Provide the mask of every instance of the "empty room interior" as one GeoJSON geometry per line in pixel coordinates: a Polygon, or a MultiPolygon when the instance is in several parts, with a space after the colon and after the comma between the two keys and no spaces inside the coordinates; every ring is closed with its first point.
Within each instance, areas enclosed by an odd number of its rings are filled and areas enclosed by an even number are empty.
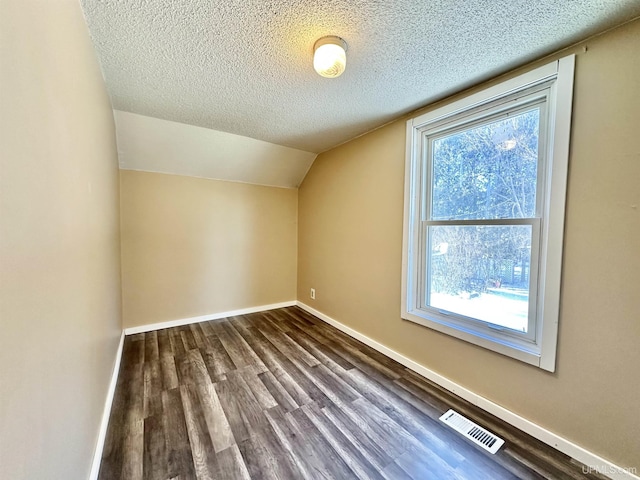
{"type": "Polygon", "coordinates": [[[0,0],[0,478],[9,480],[398,479],[640,479],[640,0],[329,1],[117,0],[0,0]]]}

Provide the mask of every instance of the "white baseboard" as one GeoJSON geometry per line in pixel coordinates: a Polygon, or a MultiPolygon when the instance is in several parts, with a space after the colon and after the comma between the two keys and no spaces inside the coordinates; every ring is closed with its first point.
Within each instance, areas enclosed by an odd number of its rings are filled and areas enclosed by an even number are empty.
{"type": "Polygon", "coordinates": [[[124,330],[121,335],[116,355],[111,378],[107,394],[98,436],[90,473],[89,480],[97,480],[102,457],[111,410],[117,383],[118,376],[122,355],[125,335],[124,330]]]}
{"type": "Polygon", "coordinates": [[[640,478],[629,471],[629,468],[623,468],[616,465],[558,435],[475,393],[374,340],[303,303],[298,300],[297,305],[309,313],[398,362],[413,371],[484,410],[580,462],[591,468],[593,473],[598,472],[616,480],[640,480],[640,478]]]}
{"type": "Polygon", "coordinates": [[[258,306],[206,315],[169,321],[126,328],[124,331],[125,335],[130,335],[157,330],[201,322],[225,318],[232,316],[247,314],[270,310],[292,306],[297,304],[296,300],[278,303],[258,306]]]}

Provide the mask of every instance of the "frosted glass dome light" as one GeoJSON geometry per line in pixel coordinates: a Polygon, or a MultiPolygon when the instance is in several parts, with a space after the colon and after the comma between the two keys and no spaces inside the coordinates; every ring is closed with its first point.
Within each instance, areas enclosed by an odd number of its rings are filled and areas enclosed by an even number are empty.
{"type": "Polygon", "coordinates": [[[335,36],[326,36],[317,40],[314,46],[314,68],[319,75],[329,78],[334,78],[339,76],[344,72],[346,65],[346,52],[347,46],[345,41],[339,37],[335,36]]]}

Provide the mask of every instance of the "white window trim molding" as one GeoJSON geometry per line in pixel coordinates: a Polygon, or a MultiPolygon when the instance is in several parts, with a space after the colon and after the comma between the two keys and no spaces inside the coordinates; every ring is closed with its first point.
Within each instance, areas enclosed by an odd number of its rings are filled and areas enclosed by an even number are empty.
{"type": "Polygon", "coordinates": [[[575,56],[571,55],[558,60],[411,119],[407,123],[405,182],[405,197],[403,237],[401,317],[455,337],[552,372],[555,371],[561,280],[562,250],[571,120],[575,56]],[[417,310],[416,301],[417,296],[416,275],[417,261],[419,240],[416,209],[422,194],[417,173],[423,160],[420,146],[422,131],[426,126],[493,102],[509,95],[552,80],[548,104],[550,117],[546,178],[547,189],[543,213],[545,233],[541,237],[540,254],[542,275],[538,286],[538,302],[539,318],[545,319],[537,324],[538,333],[534,348],[529,348],[514,342],[502,341],[499,335],[485,335],[456,326],[452,326],[438,319],[426,318],[424,312],[417,310]]]}

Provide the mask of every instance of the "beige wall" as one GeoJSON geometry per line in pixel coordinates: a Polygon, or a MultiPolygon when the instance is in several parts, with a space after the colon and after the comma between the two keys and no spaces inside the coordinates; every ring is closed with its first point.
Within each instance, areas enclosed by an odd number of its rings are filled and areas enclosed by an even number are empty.
{"type": "Polygon", "coordinates": [[[0,393],[0,479],[87,479],[116,353],[121,324],[118,201],[118,173],[112,112],[78,1],[1,0],[0,8],[0,393]]]}
{"type": "Polygon", "coordinates": [[[296,296],[297,237],[297,190],[253,185],[164,174],[121,170],[122,261],[124,326],[128,327],[191,317],[293,300],[296,296]]]}
{"type": "Polygon", "coordinates": [[[640,377],[637,370],[640,363],[640,164],[640,63],[637,49],[640,44],[640,20],[589,41],[587,53],[576,47],[577,59],[567,212],[557,372],[553,374],[400,319],[401,261],[406,117],[317,157],[299,192],[299,248],[298,299],[326,314],[481,395],[622,466],[640,467],[640,377]],[[317,301],[309,300],[309,288],[317,290],[317,301]]]}

